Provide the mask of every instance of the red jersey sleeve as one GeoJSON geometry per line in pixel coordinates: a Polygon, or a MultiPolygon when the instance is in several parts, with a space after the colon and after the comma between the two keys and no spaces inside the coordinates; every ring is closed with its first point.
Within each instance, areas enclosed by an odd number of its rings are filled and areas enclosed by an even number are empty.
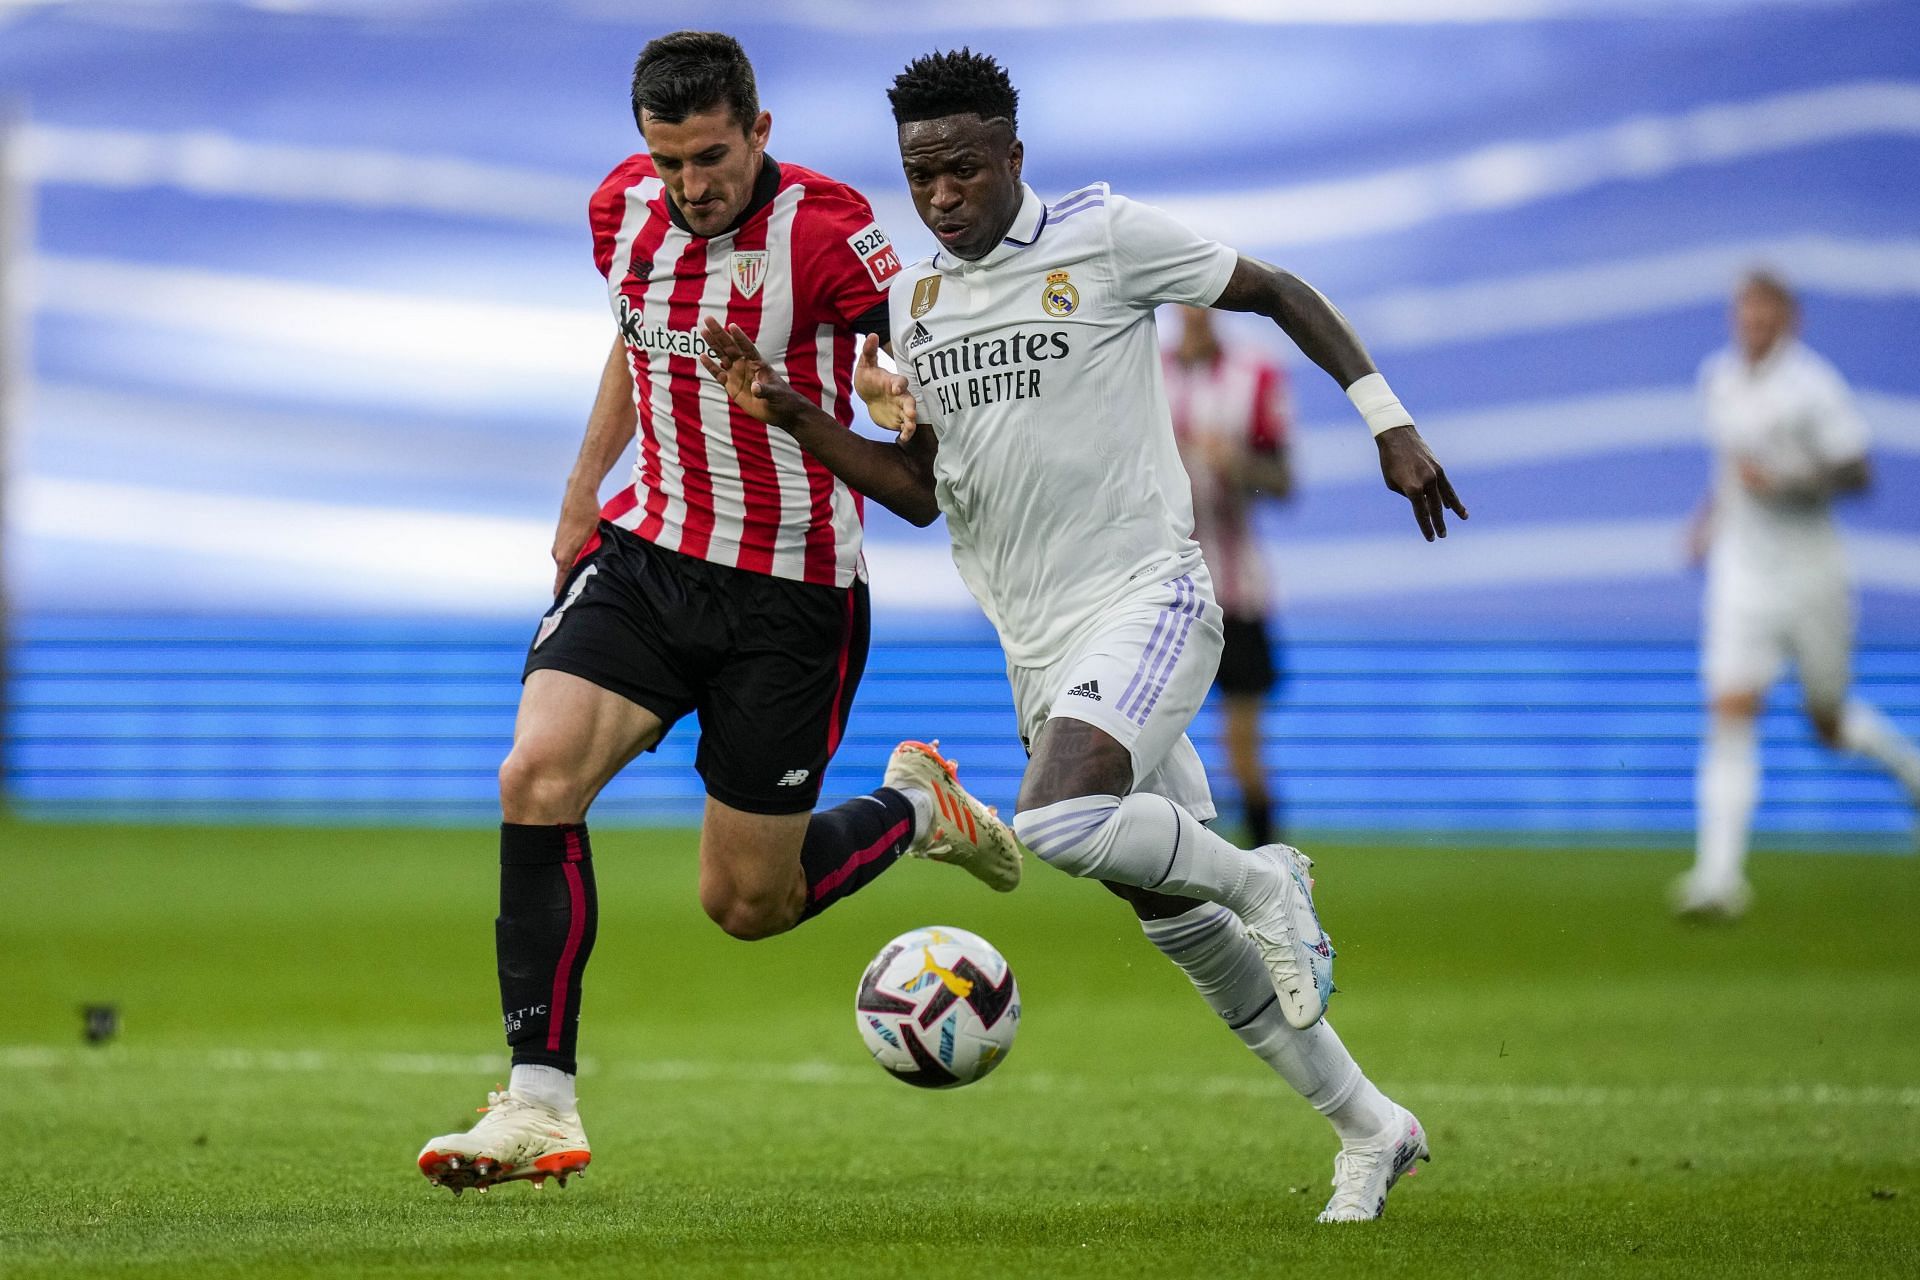
{"type": "Polygon", "coordinates": [[[887,300],[887,284],[902,269],[899,257],[864,197],[849,187],[836,184],[803,200],[795,228],[796,296],[811,313],[815,324],[826,323],[845,328],[887,300]]]}
{"type": "Polygon", "coordinates": [[[625,215],[627,191],[652,173],[650,158],[643,154],[636,154],[623,161],[603,180],[590,199],[588,209],[594,259],[600,274],[605,277],[611,269],[618,235],[625,215]]]}
{"type": "Polygon", "coordinates": [[[1285,371],[1276,364],[1263,364],[1256,380],[1253,411],[1250,426],[1249,447],[1256,453],[1274,454],[1288,441],[1288,391],[1285,371]]]}

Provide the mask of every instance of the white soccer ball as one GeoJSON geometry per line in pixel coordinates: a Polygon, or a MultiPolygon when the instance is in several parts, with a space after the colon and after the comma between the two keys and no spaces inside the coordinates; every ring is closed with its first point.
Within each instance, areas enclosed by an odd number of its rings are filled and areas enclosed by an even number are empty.
{"type": "Polygon", "coordinates": [[[1015,978],[1005,958],[983,938],[961,929],[940,926],[916,929],[889,941],[863,973],[856,1001],[856,1017],[862,1038],[873,1058],[897,1078],[921,1088],[949,1088],[969,1084],[985,1076],[1007,1056],[1018,1028],[1022,1008],[1015,978]]]}

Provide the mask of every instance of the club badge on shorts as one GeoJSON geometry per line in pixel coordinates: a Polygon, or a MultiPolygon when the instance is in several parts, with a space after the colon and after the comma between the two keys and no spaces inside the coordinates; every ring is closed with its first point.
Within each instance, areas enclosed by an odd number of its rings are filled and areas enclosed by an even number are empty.
{"type": "Polygon", "coordinates": [[[731,255],[731,268],[734,285],[743,298],[752,298],[759,292],[767,273],[768,251],[734,251],[731,255]]]}
{"type": "Polygon", "coordinates": [[[1077,289],[1070,281],[1070,273],[1065,270],[1049,273],[1042,291],[1042,305],[1047,314],[1060,319],[1075,313],[1079,304],[1080,296],[1077,289]]]}

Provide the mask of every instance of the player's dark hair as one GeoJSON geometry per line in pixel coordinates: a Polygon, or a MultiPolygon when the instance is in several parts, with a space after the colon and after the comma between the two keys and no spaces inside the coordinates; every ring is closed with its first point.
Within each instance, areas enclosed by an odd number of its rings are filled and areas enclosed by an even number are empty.
{"type": "Polygon", "coordinates": [[[984,120],[1003,118],[1017,131],[1017,94],[1006,72],[993,57],[963,48],[958,51],[927,54],[913,61],[897,76],[888,94],[897,125],[970,113],[984,120]]]}
{"type": "Polygon", "coordinates": [[[760,111],[753,68],[738,40],[721,32],[682,30],[649,41],[636,60],[630,96],[637,124],[643,110],[666,123],[679,123],[692,116],[726,104],[734,121],[749,132],[760,111]]]}
{"type": "Polygon", "coordinates": [[[1768,268],[1750,269],[1741,280],[1741,292],[1751,290],[1767,295],[1791,314],[1797,314],[1799,305],[1797,296],[1781,275],[1768,268]]]}

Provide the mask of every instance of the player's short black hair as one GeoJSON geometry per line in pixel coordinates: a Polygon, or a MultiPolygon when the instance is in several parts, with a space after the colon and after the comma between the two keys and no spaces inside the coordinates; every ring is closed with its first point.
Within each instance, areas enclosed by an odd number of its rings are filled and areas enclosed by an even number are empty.
{"type": "Polygon", "coordinates": [[[1756,291],[1769,297],[1791,314],[1797,313],[1799,305],[1797,295],[1781,275],[1768,267],[1756,267],[1748,271],[1741,280],[1740,292],[1756,291]]]}
{"type": "Polygon", "coordinates": [[[888,94],[897,125],[971,112],[984,120],[1003,118],[1017,130],[1017,93],[1005,69],[992,57],[963,47],[960,51],[934,52],[914,60],[897,76],[888,94]]]}
{"type": "Polygon", "coordinates": [[[666,123],[676,123],[724,104],[730,108],[732,119],[748,132],[760,111],[753,68],[738,40],[725,33],[683,30],[654,39],[644,47],[635,63],[631,89],[632,109],[637,124],[643,110],[666,123]]]}

